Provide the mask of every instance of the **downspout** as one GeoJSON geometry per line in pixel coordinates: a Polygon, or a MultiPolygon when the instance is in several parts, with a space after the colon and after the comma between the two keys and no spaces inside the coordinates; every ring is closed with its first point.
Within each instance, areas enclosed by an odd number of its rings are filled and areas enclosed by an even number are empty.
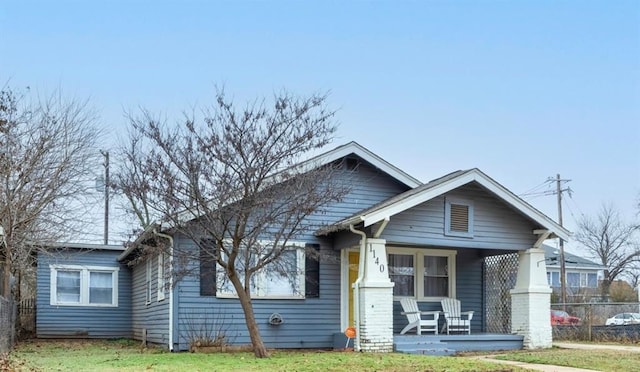
{"type": "Polygon", "coordinates": [[[359,292],[359,288],[364,276],[364,262],[366,255],[366,233],[355,229],[352,223],[348,226],[352,233],[357,234],[361,236],[360,245],[359,261],[358,276],[353,285],[354,316],[354,320],[356,332],[356,336],[354,340],[354,350],[360,351],[360,315],[359,292]]]}
{"type": "Polygon", "coordinates": [[[174,312],[173,306],[174,298],[173,293],[174,289],[173,282],[173,254],[174,242],[173,237],[167,234],[161,233],[154,228],[152,233],[157,236],[162,237],[168,239],[170,243],[169,250],[169,289],[170,287],[169,296],[169,337],[169,351],[173,352],[173,335],[174,331],[173,326],[174,312]]]}

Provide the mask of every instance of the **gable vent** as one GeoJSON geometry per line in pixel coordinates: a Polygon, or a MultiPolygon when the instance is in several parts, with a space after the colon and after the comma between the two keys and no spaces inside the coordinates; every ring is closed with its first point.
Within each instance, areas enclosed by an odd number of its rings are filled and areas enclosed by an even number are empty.
{"type": "Polygon", "coordinates": [[[461,232],[469,232],[469,205],[453,204],[453,202],[450,206],[450,231],[461,232]]]}
{"type": "Polygon", "coordinates": [[[444,225],[444,235],[468,238],[473,238],[474,234],[474,205],[472,200],[452,198],[445,198],[444,225]]]}

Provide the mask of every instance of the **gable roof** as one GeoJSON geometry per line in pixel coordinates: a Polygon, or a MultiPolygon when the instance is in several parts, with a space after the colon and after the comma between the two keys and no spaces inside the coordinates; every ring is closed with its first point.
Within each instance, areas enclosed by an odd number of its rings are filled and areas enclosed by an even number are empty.
{"type": "MultiPolygon", "coordinates": [[[[387,174],[399,182],[411,188],[415,188],[423,184],[420,181],[403,171],[393,165],[354,141],[350,142],[318,155],[314,156],[293,166],[295,169],[303,171],[313,169],[321,166],[326,165],[352,154],[356,155],[387,174]]],[[[134,252],[141,241],[149,237],[154,230],[165,230],[161,228],[162,223],[156,223],[154,222],[138,236],[134,242],[128,245],[125,251],[118,257],[118,261],[123,261],[134,252]]],[[[270,177],[271,182],[278,183],[278,172],[270,177]]],[[[196,218],[190,215],[186,218],[196,218]]]]}
{"type": "Polygon", "coordinates": [[[530,219],[551,232],[553,234],[548,238],[559,237],[565,240],[569,240],[570,232],[501,185],[478,169],[474,168],[467,170],[454,172],[397,195],[361,212],[324,229],[317,233],[325,234],[331,231],[342,230],[362,222],[365,227],[370,226],[455,189],[472,182],[476,182],[497,197],[530,219]]]}
{"type": "MultiPolygon", "coordinates": [[[[565,260],[565,268],[573,269],[594,270],[602,270],[606,267],[602,265],[577,255],[570,253],[565,250],[564,252],[565,260]]],[[[547,268],[560,268],[559,255],[559,249],[548,245],[543,244],[542,248],[545,252],[545,261],[547,268]]]]}
{"type": "Polygon", "coordinates": [[[380,157],[354,141],[352,141],[344,145],[339,146],[334,149],[311,158],[298,164],[296,167],[304,169],[310,169],[325,165],[340,159],[351,154],[355,154],[375,167],[386,173],[398,181],[411,188],[415,188],[423,184],[420,181],[401,170],[380,157]]]}

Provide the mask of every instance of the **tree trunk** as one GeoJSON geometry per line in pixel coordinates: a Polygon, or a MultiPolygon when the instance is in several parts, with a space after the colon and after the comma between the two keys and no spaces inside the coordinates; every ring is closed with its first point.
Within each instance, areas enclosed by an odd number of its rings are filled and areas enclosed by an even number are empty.
{"type": "Polygon", "coordinates": [[[234,286],[243,310],[246,324],[248,329],[254,353],[257,358],[267,358],[269,355],[263,341],[256,321],[250,296],[250,294],[246,293],[241,282],[240,282],[235,274],[230,274],[229,278],[234,286]]]}

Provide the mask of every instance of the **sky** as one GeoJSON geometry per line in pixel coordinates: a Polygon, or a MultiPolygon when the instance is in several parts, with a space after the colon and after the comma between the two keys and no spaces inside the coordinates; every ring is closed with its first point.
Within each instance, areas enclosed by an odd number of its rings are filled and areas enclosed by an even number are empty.
{"type": "MultiPolygon", "coordinates": [[[[524,199],[554,219],[558,217],[556,196],[551,193],[556,184],[544,182],[560,173],[572,195],[564,194],[563,215],[564,225],[575,233],[581,214],[595,216],[603,203],[611,203],[627,222],[634,218],[640,191],[640,1],[319,1],[0,1],[0,84],[44,94],[60,89],[67,96],[89,100],[100,116],[99,122],[108,132],[101,149],[113,149],[128,124],[124,114],[143,107],[172,119],[180,119],[181,113],[211,102],[216,86],[222,86],[239,103],[285,90],[300,96],[329,91],[328,104],[337,111],[339,128],[333,147],[354,140],[424,183],[459,169],[478,168],[518,195],[530,193],[524,199]]],[[[580,251],[573,241],[567,249],[580,251]]]]}

